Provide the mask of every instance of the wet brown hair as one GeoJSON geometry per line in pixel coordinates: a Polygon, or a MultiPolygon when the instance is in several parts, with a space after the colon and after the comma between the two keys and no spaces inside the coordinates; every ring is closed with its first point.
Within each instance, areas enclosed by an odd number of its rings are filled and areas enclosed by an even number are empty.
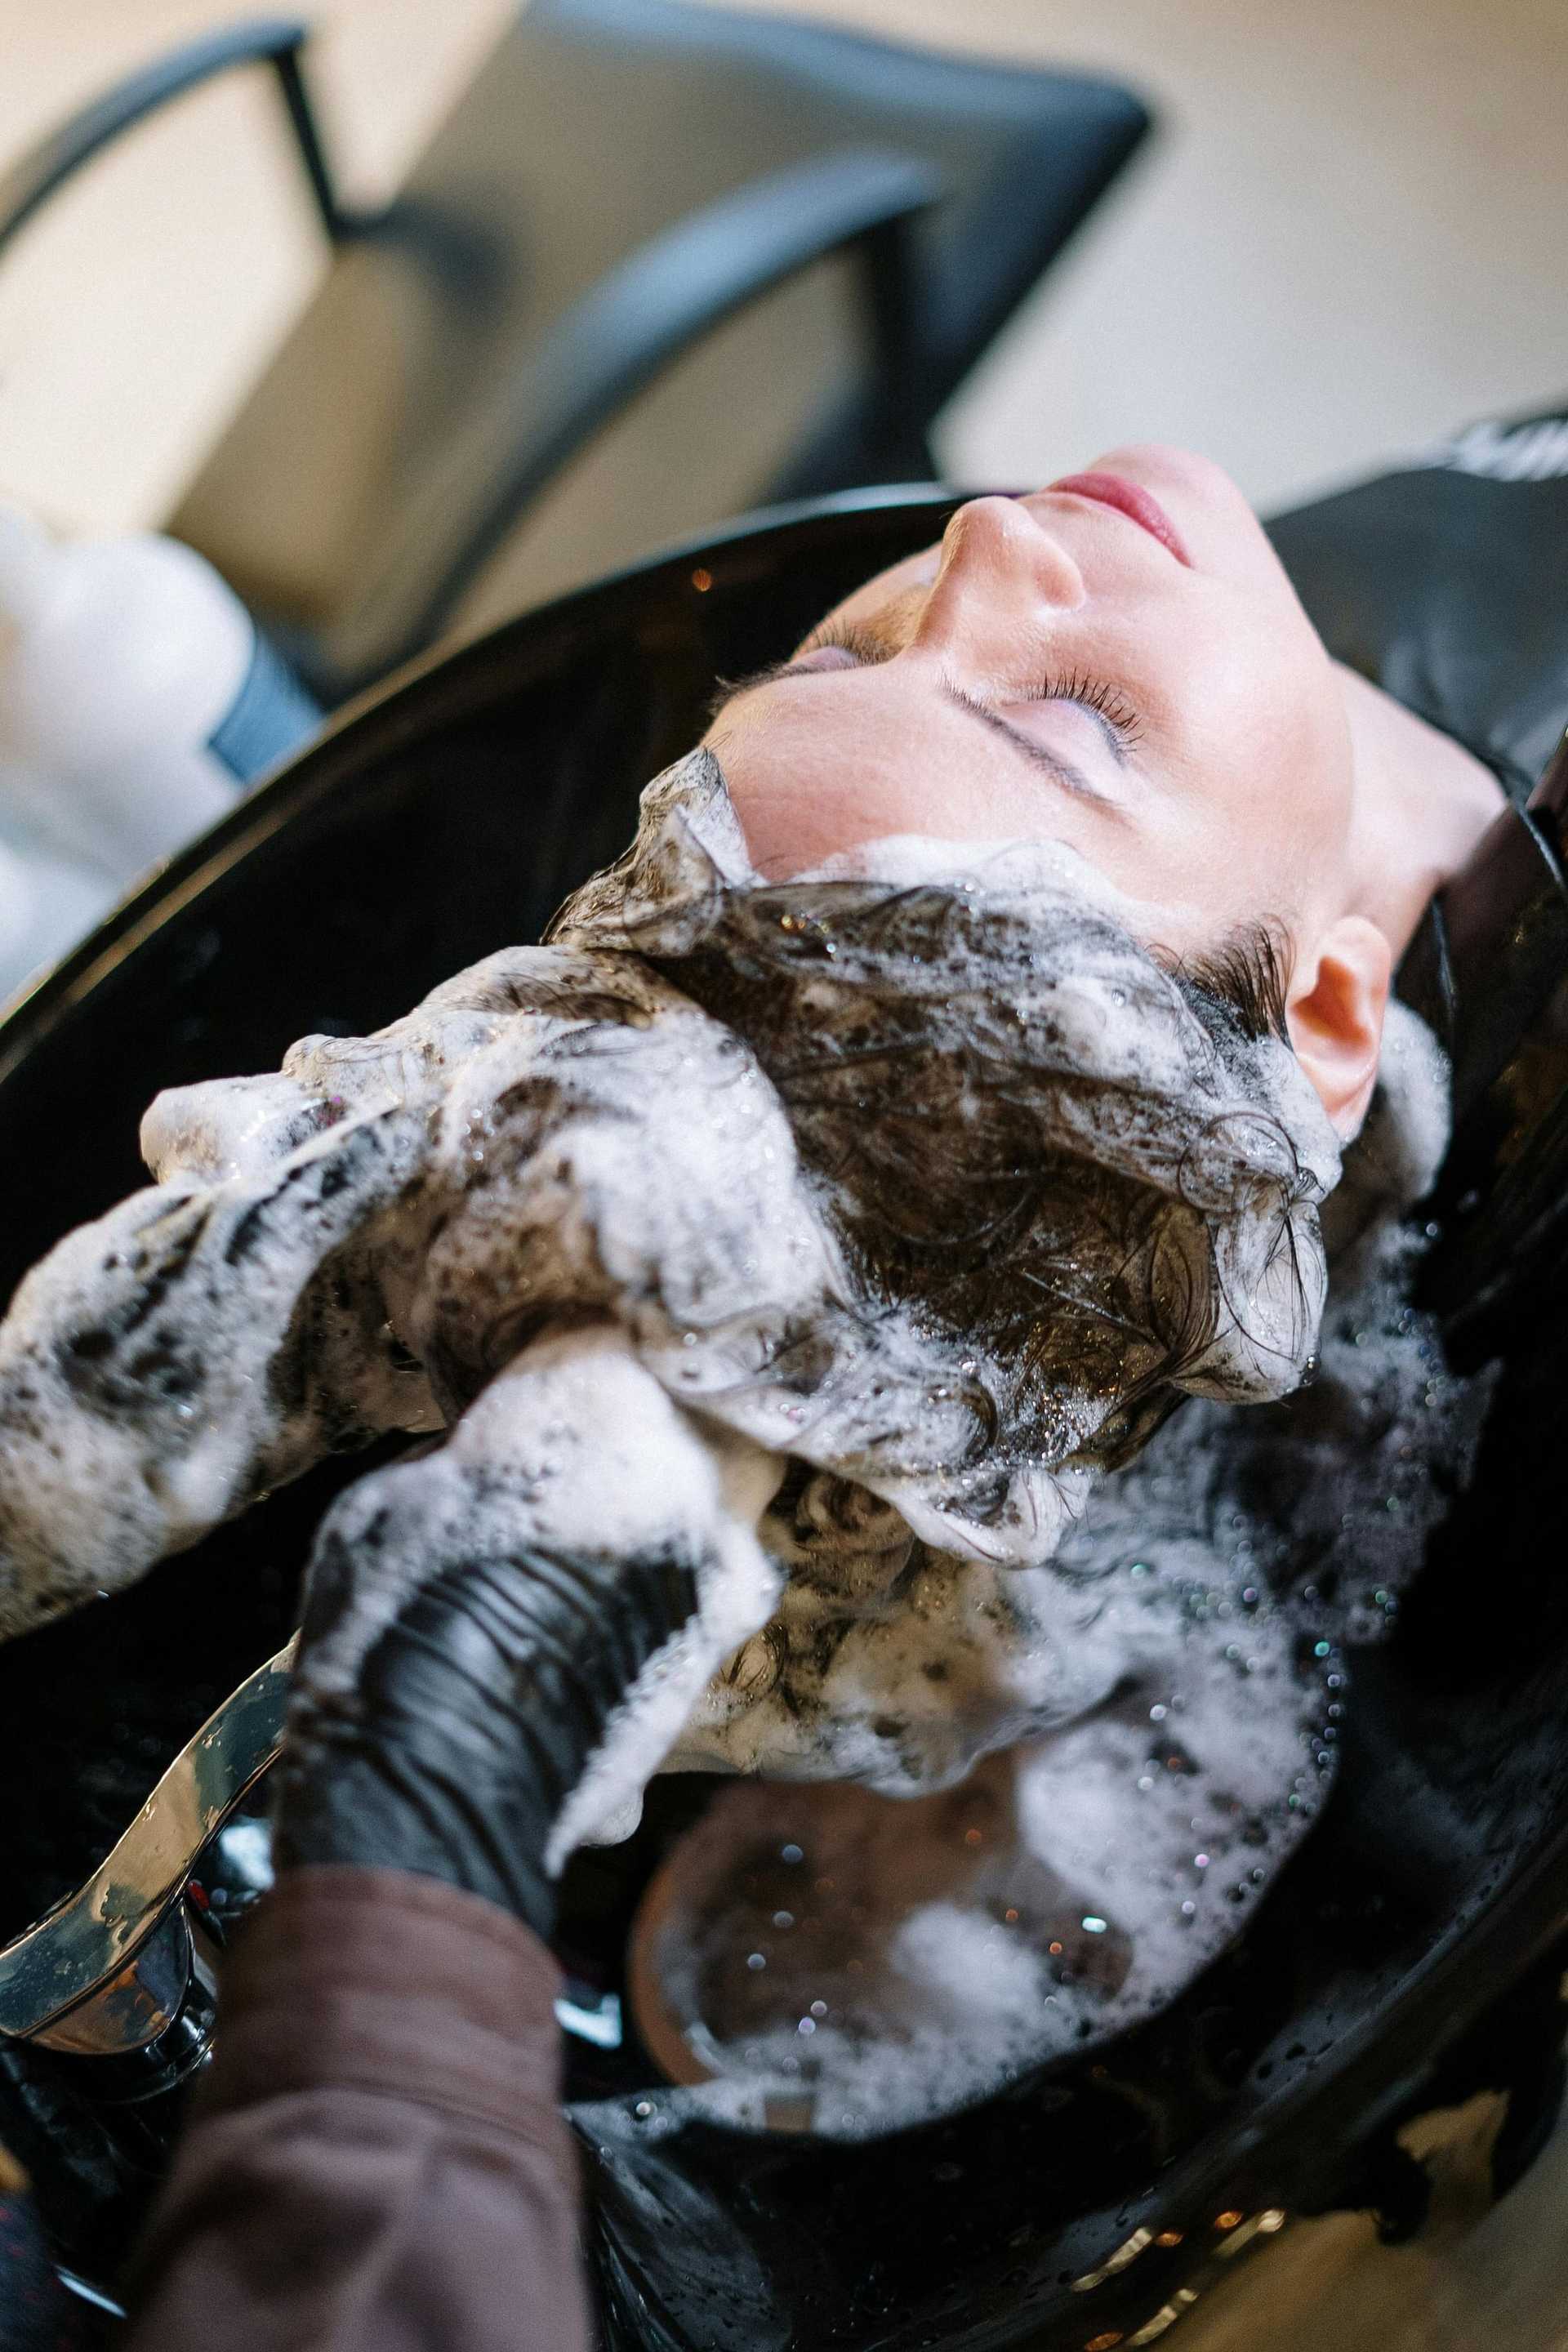
{"type": "Polygon", "coordinates": [[[1287,927],[1276,918],[1265,918],[1238,927],[1214,950],[1183,959],[1152,950],[1155,959],[1190,992],[1197,992],[1227,1008],[1247,1039],[1256,1042],[1270,1036],[1289,1046],[1286,1010],[1290,968],[1287,927]]]}

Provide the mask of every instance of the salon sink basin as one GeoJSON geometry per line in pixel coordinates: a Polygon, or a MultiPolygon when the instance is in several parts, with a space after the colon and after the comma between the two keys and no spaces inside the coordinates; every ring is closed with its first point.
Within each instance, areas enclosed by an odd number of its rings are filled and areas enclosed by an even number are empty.
{"type": "MultiPolygon", "coordinates": [[[[679,2114],[630,2031],[616,2048],[570,2041],[569,2088],[595,2210],[590,2237],[609,2343],[675,2352],[909,2351],[1148,2341],[1242,2251],[1268,2245],[1281,2211],[1364,2203],[1394,2232],[1419,2222],[1424,2179],[1392,2137],[1402,2116],[1489,2083],[1514,2094],[1497,2161],[1500,2181],[1529,2155],[1561,2034],[1556,1992],[1568,1916],[1568,1581],[1562,1574],[1561,1401],[1568,1391],[1562,1245],[1533,1257],[1528,1297],[1500,1289],[1474,1349],[1505,1358],[1473,1492],[1456,1500],[1396,1637],[1356,1659],[1342,1771],[1321,1824],[1238,1946],[1147,2026],[950,2118],[859,2147],[724,2128],[679,2114]]],[[[320,743],[153,881],[0,1026],[0,1111],[15,1175],[0,1243],[4,1290],[63,1232],[138,1182],[137,1118],[158,1087],[270,1066],[299,1034],[370,1030],[500,943],[535,938],[565,892],[625,843],[640,784],[694,739],[714,682],[774,657],[847,588],[934,536],[952,498],[939,491],[847,497],[762,518],[521,619],[352,708],[320,743]]],[[[0,1781],[10,1822],[0,1936],[9,1936],[88,1874],[202,1718],[289,1635],[312,1527],[359,1457],[317,1471],[123,1595],[0,1650],[0,1781]]],[[[0,2133],[27,2161],[65,2260],[107,2284],[163,2158],[175,2103],[112,2111],[80,2063],[14,2049],[0,2063],[0,2133]]],[[[626,1923],[642,1885],[705,1791],[679,1780],[658,1786],[637,1839],[573,1865],[560,1934],[574,1973],[616,1990],[626,1923]]]]}

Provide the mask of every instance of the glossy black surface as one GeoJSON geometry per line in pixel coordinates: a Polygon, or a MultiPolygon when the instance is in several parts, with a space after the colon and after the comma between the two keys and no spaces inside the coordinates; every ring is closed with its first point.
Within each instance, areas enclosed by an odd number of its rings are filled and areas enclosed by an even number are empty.
{"type": "MultiPolygon", "coordinates": [[[[1561,1399],[1568,1392],[1564,1281],[1550,1268],[1524,1296],[1500,1290],[1490,1329],[1508,1357],[1475,1496],[1458,1502],[1396,1638],[1359,1660],[1341,1784],[1323,1821],[1240,1947],[1163,2017],[1104,2053],[865,2154],[704,2128],[665,2133],[658,2092],[635,2047],[576,2058],[574,2088],[595,2204],[594,2247],[613,2342],[684,2352],[1068,2346],[1142,2326],[1210,2257],[1218,2213],[1363,2199],[1407,2222],[1420,2200],[1384,2137],[1401,2108],[1433,2097],[1434,2067],[1451,2061],[1449,2085],[1529,2073],[1520,2039],[1483,2021],[1535,1963],[1547,1985],[1568,1911],[1568,1580],[1562,1576],[1561,1399]],[[1182,2233],[1084,2292],[1072,2288],[1137,2229],[1182,2233]]],[[[523,619],[360,709],[126,909],[0,1032],[0,1121],[10,1174],[0,1288],[71,1223],[95,1213],[137,1180],[136,1117],[157,1085],[270,1065],[301,1031],[373,1027],[464,961],[538,931],[564,891],[623,843],[641,782],[693,739],[712,682],[776,656],[847,585],[931,538],[944,510],[936,494],[748,530],[523,619]]],[[[121,1599],[0,1652],[0,1783],[7,1807],[7,1928],[83,1874],[211,1704],[282,1638],[313,1520],[350,1463],[317,1475],[121,1599]]],[[[12,2080],[1,2129],[44,2151],[39,2192],[80,2268],[111,2263],[134,2202],[79,2084],[12,2080]]],[[[563,1931],[581,1963],[608,1977],[636,1886],[698,1792],[683,1782],[661,1792],[641,1840],[578,1867],[563,1931]]],[[[1537,2075],[1552,2020],[1532,1995],[1500,2012],[1531,2022],[1537,2075]]]]}

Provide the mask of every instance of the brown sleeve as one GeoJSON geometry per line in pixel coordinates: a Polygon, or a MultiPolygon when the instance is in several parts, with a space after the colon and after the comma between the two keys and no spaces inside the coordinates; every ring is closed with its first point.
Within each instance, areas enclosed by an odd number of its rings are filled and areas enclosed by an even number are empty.
{"type": "Polygon", "coordinates": [[[586,2352],[590,2334],[576,2249],[574,2179],[559,2100],[554,1963],[530,1931],[485,1901],[406,1873],[319,1867],[285,1874],[226,1961],[216,2057],[136,2263],[131,2352],[586,2352]]]}

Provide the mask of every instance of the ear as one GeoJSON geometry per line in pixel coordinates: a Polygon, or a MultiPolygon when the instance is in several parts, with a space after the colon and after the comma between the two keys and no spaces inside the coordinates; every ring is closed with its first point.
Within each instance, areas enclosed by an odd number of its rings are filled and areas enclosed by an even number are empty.
{"type": "Polygon", "coordinates": [[[1347,1139],[1360,1129],[1375,1083],[1392,966],[1391,946],[1382,930],[1363,916],[1337,918],[1321,934],[1311,954],[1299,961],[1287,995],[1287,1025],[1297,1058],[1311,1080],[1337,1132],[1347,1139]]]}

